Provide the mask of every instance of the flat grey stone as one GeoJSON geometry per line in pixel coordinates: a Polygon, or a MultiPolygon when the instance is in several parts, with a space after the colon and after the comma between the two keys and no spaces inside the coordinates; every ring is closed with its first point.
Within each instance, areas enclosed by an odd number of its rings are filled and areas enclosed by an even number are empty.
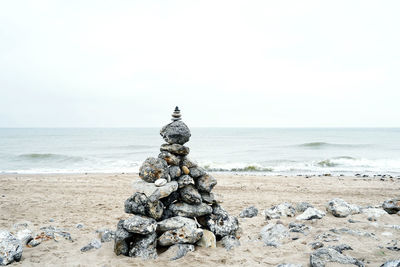
{"type": "Polygon", "coordinates": [[[292,204],[286,202],[272,207],[271,208],[264,211],[265,217],[266,220],[277,219],[281,218],[282,217],[291,217],[295,216],[296,212],[292,204]]]}
{"type": "Polygon", "coordinates": [[[206,174],[196,179],[196,187],[197,187],[199,191],[206,192],[211,192],[211,191],[217,183],[217,180],[212,176],[208,174],[206,174]]]}
{"type": "Polygon", "coordinates": [[[188,175],[184,175],[180,176],[177,180],[178,184],[178,188],[182,188],[190,184],[195,184],[193,178],[188,175]]]}
{"type": "Polygon", "coordinates": [[[176,260],[181,258],[187,255],[187,253],[192,252],[196,249],[195,248],[194,245],[188,244],[175,244],[168,248],[168,249],[165,253],[168,258],[172,261],[172,260],[176,260]]]}
{"type": "Polygon", "coordinates": [[[187,185],[181,189],[180,190],[180,196],[182,200],[183,201],[189,204],[191,204],[198,205],[202,203],[202,198],[200,194],[193,185],[189,184],[190,185],[187,185]]]}
{"type": "Polygon", "coordinates": [[[400,211],[400,198],[392,198],[394,199],[390,199],[383,202],[382,206],[385,211],[390,214],[395,214],[400,211]]]}
{"type": "Polygon", "coordinates": [[[328,202],[326,206],[326,210],[334,216],[337,217],[346,217],[352,214],[356,214],[361,212],[360,208],[359,207],[355,205],[351,205],[342,199],[338,198],[334,198],[328,202]]]}
{"type": "Polygon", "coordinates": [[[309,207],[301,214],[296,217],[296,220],[305,220],[318,219],[322,219],[322,217],[326,215],[325,212],[319,210],[315,208],[309,207]]]}
{"type": "Polygon", "coordinates": [[[132,257],[139,257],[143,259],[144,260],[155,259],[158,257],[156,248],[157,244],[157,235],[156,233],[152,233],[150,234],[142,236],[136,235],[135,234],[134,238],[130,244],[129,256],[132,257]]]}
{"type": "Polygon", "coordinates": [[[310,256],[310,263],[311,267],[325,267],[326,263],[331,263],[350,264],[358,266],[364,266],[364,264],[358,260],[354,258],[347,256],[346,256],[335,250],[331,248],[320,248],[313,252],[310,256]]]}
{"type": "Polygon", "coordinates": [[[242,211],[239,215],[239,217],[244,218],[250,218],[254,217],[258,215],[258,209],[256,207],[252,206],[251,206],[247,208],[246,208],[243,210],[242,211]]]}
{"type": "Polygon", "coordinates": [[[390,260],[381,265],[380,267],[400,267],[400,259],[396,260],[390,260]]]}
{"type": "Polygon", "coordinates": [[[260,235],[262,240],[266,246],[272,246],[277,247],[281,245],[281,243],[284,239],[289,237],[289,232],[287,228],[281,224],[274,224],[270,223],[262,228],[260,235]]]}
{"type": "Polygon", "coordinates": [[[198,178],[206,174],[206,172],[204,168],[198,167],[191,167],[190,169],[189,167],[190,175],[190,176],[194,178],[198,178]]]}
{"type": "Polygon", "coordinates": [[[198,205],[192,205],[187,203],[181,202],[178,202],[174,203],[169,206],[169,210],[176,216],[193,217],[197,217],[209,214],[213,213],[212,212],[212,208],[208,205],[204,203],[202,203],[198,205]]]}
{"type": "Polygon", "coordinates": [[[142,180],[137,180],[133,182],[133,188],[134,192],[143,193],[148,197],[155,196],[159,199],[164,198],[170,195],[170,194],[178,189],[178,184],[176,181],[172,181],[163,186],[158,187],[153,183],[148,183],[142,180]]]}
{"type": "Polygon", "coordinates": [[[297,203],[295,208],[297,212],[301,213],[305,211],[307,208],[312,207],[313,207],[310,203],[306,202],[300,202],[298,203],[297,203]]]}
{"type": "Polygon", "coordinates": [[[185,217],[180,216],[176,216],[164,220],[157,223],[157,232],[161,232],[161,233],[169,230],[173,230],[181,228],[184,226],[188,226],[190,228],[197,228],[196,222],[192,219],[185,217]]]}
{"type": "Polygon", "coordinates": [[[157,227],[157,223],[154,219],[143,216],[137,215],[133,215],[133,216],[123,221],[123,228],[129,232],[131,233],[135,233],[145,235],[147,235],[155,232],[157,227]]]}
{"type": "Polygon", "coordinates": [[[226,235],[228,236],[225,236],[221,239],[221,243],[223,247],[227,250],[231,250],[236,247],[240,246],[240,242],[235,236],[231,235],[226,235]]]}
{"type": "Polygon", "coordinates": [[[167,151],[163,151],[157,156],[160,158],[166,161],[168,165],[172,165],[179,166],[181,161],[180,157],[171,153],[167,151]]]}
{"type": "Polygon", "coordinates": [[[160,150],[161,152],[166,151],[171,153],[175,155],[184,156],[188,154],[189,154],[190,150],[188,147],[178,144],[162,144],[160,148],[160,150]]]}
{"type": "Polygon", "coordinates": [[[86,252],[93,249],[97,249],[101,248],[101,241],[98,239],[93,239],[91,242],[80,249],[82,252],[86,252]]]}
{"type": "Polygon", "coordinates": [[[23,251],[23,247],[21,241],[19,240],[9,232],[5,230],[0,230],[0,265],[7,265],[15,261],[17,262],[21,259],[23,251]]]}
{"type": "Polygon", "coordinates": [[[172,230],[169,230],[163,233],[158,239],[158,244],[162,246],[168,246],[176,244],[194,244],[201,239],[201,238],[203,234],[203,230],[199,228],[195,228],[186,226],[182,226],[184,227],[172,230]]]}

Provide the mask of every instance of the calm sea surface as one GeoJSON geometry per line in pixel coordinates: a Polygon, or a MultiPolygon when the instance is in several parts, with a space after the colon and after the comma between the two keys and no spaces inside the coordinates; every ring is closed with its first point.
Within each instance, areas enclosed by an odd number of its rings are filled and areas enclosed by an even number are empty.
{"type": "MultiPolygon", "coordinates": [[[[344,128],[289,128],[285,129],[269,128],[192,128],[192,139],[186,144],[191,150],[190,157],[206,168],[213,171],[259,173],[272,175],[277,174],[346,174],[353,175],[357,173],[366,174],[385,174],[400,175],[400,128],[358,128],[354,129],[344,128]]],[[[158,128],[22,128],[16,129],[0,128],[0,173],[71,173],[94,172],[138,172],[141,162],[148,157],[158,155],[160,146],[163,142],[158,128]]]]}

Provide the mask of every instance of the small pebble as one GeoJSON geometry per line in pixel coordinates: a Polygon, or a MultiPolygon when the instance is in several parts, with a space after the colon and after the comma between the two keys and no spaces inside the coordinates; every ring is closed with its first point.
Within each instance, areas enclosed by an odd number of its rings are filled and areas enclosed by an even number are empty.
{"type": "Polygon", "coordinates": [[[155,181],[155,185],[158,187],[164,186],[167,182],[167,180],[165,179],[158,179],[155,181]]]}

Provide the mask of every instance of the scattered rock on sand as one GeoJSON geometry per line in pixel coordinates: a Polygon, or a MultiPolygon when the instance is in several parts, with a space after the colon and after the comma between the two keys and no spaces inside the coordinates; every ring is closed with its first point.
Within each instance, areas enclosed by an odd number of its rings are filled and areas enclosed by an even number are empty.
{"type": "Polygon", "coordinates": [[[289,223],[289,231],[292,232],[296,232],[306,234],[310,229],[310,227],[306,225],[301,223],[300,223],[293,222],[289,223]]]}
{"type": "Polygon", "coordinates": [[[380,216],[388,214],[385,210],[378,208],[365,208],[361,210],[362,213],[367,215],[368,217],[379,218],[380,216]]]}
{"type": "Polygon", "coordinates": [[[230,235],[226,235],[228,236],[224,236],[221,240],[221,243],[226,250],[230,250],[236,247],[240,246],[240,241],[235,237],[237,236],[230,235]]]}
{"type": "Polygon", "coordinates": [[[101,248],[101,241],[98,239],[93,239],[91,242],[80,249],[82,252],[86,252],[93,249],[97,249],[101,248]]]}
{"type": "Polygon", "coordinates": [[[7,265],[15,261],[20,261],[23,251],[23,247],[21,241],[19,240],[9,232],[5,230],[0,230],[0,265],[7,265]]]}
{"type": "Polygon", "coordinates": [[[358,266],[364,266],[364,264],[360,261],[356,259],[342,254],[334,249],[330,248],[320,248],[313,252],[310,256],[310,263],[311,267],[325,267],[326,263],[331,263],[350,264],[358,266]]]}
{"type": "Polygon", "coordinates": [[[385,211],[390,214],[395,214],[400,211],[400,198],[394,198],[392,199],[391,199],[384,201],[382,206],[385,211]]]}
{"type": "Polygon", "coordinates": [[[98,233],[98,236],[101,242],[103,243],[107,242],[111,242],[115,237],[115,231],[113,231],[109,229],[100,229],[95,231],[98,233]]]}
{"type": "Polygon", "coordinates": [[[322,219],[322,217],[326,215],[325,212],[319,210],[315,208],[309,207],[303,213],[296,217],[296,220],[307,220],[318,219],[322,219]]]}
{"type": "Polygon", "coordinates": [[[297,212],[301,213],[305,211],[307,208],[312,207],[313,207],[312,205],[307,202],[300,202],[296,204],[296,208],[295,208],[297,212]]]}
{"type": "Polygon", "coordinates": [[[400,267],[400,259],[398,260],[390,260],[381,265],[380,267],[400,267]]]}
{"type": "Polygon", "coordinates": [[[258,210],[255,206],[251,206],[247,208],[246,208],[243,210],[242,211],[239,215],[239,217],[244,218],[250,218],[254,217],[258,215],[258,210]]]}
{"type": "Polygon", "coordinates": [[[280,224],[274,224],[270,223],[262,228],[261,233],[260,231],[261,238],[265,245],[277,247],[277,246],[281,245],[281,241],[286,238],[289,237],[289,232],[287,228],[284,225],[280,224]]]}
{"type": "Polygon", "coordinates": [[[314,250],[317,249],[322,248],[324,245],[322,242],[314,242],[310,244],[313,250],[314,248],[314,250]]]}
{"type": "Polygon", "coordinates": [[[187,253],[192,252],[196,249],[195,248],[194,245],[188,244],[175,244],[168,248],[168,249],[165,253],[170,260],[176,260],[186,256],[187,253]]]}
{"type": "Polygon", "coordinates": [[[84,224],[82,223],[78,223],[78,225],[77,223],[75,227],[78,229],[83,229],[84,228],[84,224]]]}
{"type": "Polygon", "coordinates": [[[280,264],[276,267],[302,267],[302,265],[300,264],[286,263],[282,263],[284,264],[280,264]]]}
{"type": "Polygon", "coordinates": [[[285,202],[286,203],[282,203],[264,211],[265,216],[266,220],[274,219],[278,219],[282,216],[286,217],[292,217],[294,216],[296,212],[292,204],[285,202]]]}
{"type": "Polygon", "coordinates": [[[30,229],[22,229],[17,232],[15,236],[17,239],[21,241],[22,245],[26,245],[33,239],[32,232],[30,229]]]}
{"type": "Polygon", "coordinates": [[[358,206],[349,204],[345,201],[339,198],[334,198],[327,203],[326,210],[330,213],[336,217],[346,217],[352,214],[355,214],[360,213],[360,209],[358,206]]]}

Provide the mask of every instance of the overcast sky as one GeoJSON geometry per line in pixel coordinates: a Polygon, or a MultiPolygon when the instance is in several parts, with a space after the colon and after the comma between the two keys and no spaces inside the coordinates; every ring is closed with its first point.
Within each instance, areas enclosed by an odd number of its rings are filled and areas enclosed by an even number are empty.
{"type": "Polygon", "coordinates": [[[180,105],[185,122],[190,126],[285,127],[321,127],[400,126],[400,1],[186,1],[22,1],[0,0],[0,127],[118,127],[161,126],[169,119],[175,105],[180,105]]]}

